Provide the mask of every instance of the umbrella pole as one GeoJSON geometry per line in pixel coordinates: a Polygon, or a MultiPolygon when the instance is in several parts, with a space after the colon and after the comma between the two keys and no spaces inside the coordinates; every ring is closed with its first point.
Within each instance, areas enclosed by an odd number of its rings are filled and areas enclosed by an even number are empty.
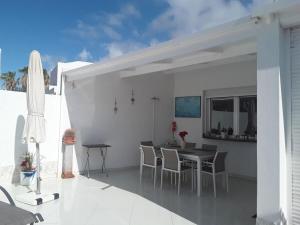
{"type": "Polygon", "coordinates": [[[37,165],[36,171],[37,175],[36,173],[37,177],[37,187],[36,194],[41,194],[41,185],[40,170],[40,148],[39,143],[36,143],[36,157],[37,163],[36,167],[37,165]]]}

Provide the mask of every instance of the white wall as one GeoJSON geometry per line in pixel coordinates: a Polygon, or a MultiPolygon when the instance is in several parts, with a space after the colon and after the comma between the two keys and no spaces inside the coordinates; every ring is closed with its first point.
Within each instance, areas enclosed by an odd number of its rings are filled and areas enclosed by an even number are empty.
{"type": "MultiPolygon", "coordinates": [[[[182,72],[175,74],[175,82],[174,93],[175,97],[180,96],[202,96],[202,110],[203,108],[203,90],[226,88],[256,85],[256,61],[247,61],[232,64],[222,65],[211,68],[182,72]]],[[[203,130],[203,110],[202,112],[202,118],[198,119],[190,118],[175,118],[178,124],[178,130],[186,130],[190,133],[187,137],[187,141],[196,142],[199,146],[203,143],[210,143],[218,145],[218,149],[224,151],[228,152],[227,164],[230,173],[255,178],[257,171],[257,162],[256,155],[257,157],[256,144],[254,143],[242,143],[222,141],[210,140],[202,138],[203,130]]]]}
{"type": "MultiPolygon", "coordinates": [[[[173,91],[174,85],[172,76],[168,75],[155,75],[132,78],[125,78],[121,79],[118,74],[95,77],[78,81],[73,84],[67,82],[65,89],[67,107],[69,115],[70,122],[77,132],[78,141],[76,145],[75,163],[74,168],[78,170],[82,170],[86,159],[86,152],[81,146],[82,143],[105,143],[113,146],[109,150],[107,160],[107,168],[119,168],[131,166],[135,166],[139,164],[139,152],[138,148],[140,141],[147,140],[152,140],[153,112],[153,104],[151,98],[157,95],[160,99],[157,108],[157,125],[156,134],[157,144],[164,142],[171,137],[170,125],[172,120],[173,100],[173,91]],[[135,103],[131,105],[131,90],[134,89],[135,99],[135,103]],[[118,113],[114,113],[114,106],[115,96],[117,100],[118,113]]],[[[99,169],[101,161],[99,152],[93,151],[91,157],[91,169],[99,169]]]]}
{"type": "MultiPolygon", "coordinates": [[[[17,179],[19,175],[18,172],[18,167],[22,158],[21,157],[27,150],[35,152],[35,144],[23,144],[22,141],[23,130],[27,114],[26,93],[9,91],[0,91],[0,113],[1,119],[0,142],[0,153],[1,157],[0,164],[0,179],[4,179],[8,180],[17,179]]],[[[44,178],[46,173],[49,176],[55,176],[57,169],[58,148],[59,138],[59,114],[60,110],[59,105],[59,96],[51,95],[46,95],[45,102],[45,108],[46,130],[47,138],[46,142],[41,144],[41,151],[43,168],[44,178]]]]}

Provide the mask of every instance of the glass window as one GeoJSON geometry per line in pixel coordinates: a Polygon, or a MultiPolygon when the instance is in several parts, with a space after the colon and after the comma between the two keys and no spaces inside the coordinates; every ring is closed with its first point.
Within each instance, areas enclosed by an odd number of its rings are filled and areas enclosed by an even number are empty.
{"type": "Polygon", "coordinates": [[[255,137],[257,132],[257,97],[255,96],[245,96],[239,98],[239,134],[242,135],[250,136],[251,137],[255,137]]]}
{"type": "Polygon", "coordinates": [[[227,134],[233,132],[234,108],[234,102],[233,98],[224,98],[220,99],[216,98],[212,98],[211,101],[210,119],[210,123],[211,133],[214,134],[220,135],[221,133],[222,132],[227,134]]]}

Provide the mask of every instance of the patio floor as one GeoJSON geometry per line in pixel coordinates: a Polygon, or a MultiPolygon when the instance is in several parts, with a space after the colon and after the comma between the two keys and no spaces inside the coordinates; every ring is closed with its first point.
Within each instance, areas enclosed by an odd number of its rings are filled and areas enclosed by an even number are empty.
{"type": "MultiPolygon", "coordinates": [[[[184,225],[192,224],[209,225],[254,225],[255,221],[251,216],[255,214],[256,208],[256,183],[236,178],[230,178],[230,192],[226,193],[219,185],[217,199],[213,198],[212,188],[205,189],[201,197],[197,198],[195,193],[191,192],[190,183],[184,184],[182,188],[182,194],[177,196],[176,188],[168,183],[171,183],[165,179],[165,186],[163,192],[158,188],[154,191],[149,172],[145,173],[143,184],[139,185],[139,177],[137,169],[128,169],[121,171],[115,171],[111,172],[108,178],[104,176],[93,173],[90,179],[80,176],[74,179],[62,180],[49,179],[43,182],[42,190],[58,190],[61,195],[61,199],[38,206],[34,207],[17,203],[17,205],[33,212],[39,212],[45,217],[45,222],[40,224],[71,225],[99,225],[103,224],[122,225],[184,225]]],[[[18,187],[2,184],[10,191],[13,196],[20,192],[24,192],[24,187],[18,187]]],[[[2,195],[0,199],[4,199],[2,195]]]]}

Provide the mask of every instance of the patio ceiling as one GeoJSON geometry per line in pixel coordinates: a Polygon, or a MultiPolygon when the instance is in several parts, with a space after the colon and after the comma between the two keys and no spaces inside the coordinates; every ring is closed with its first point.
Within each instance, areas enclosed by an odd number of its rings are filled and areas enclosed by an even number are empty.
{"type": "Polygon", "coordinates": [[[129,77],[163,71],[168,71],[184,67],[200,64],[205,64],[214,61],[245,55],[256,53],[255,31],[256,27],[256,18],[245,17],[236,21],[225,24],[187,37],[176,39],[128,54],[122,56],[79,68],[80,69],[71,70],[64,73],[68,81],[72,81],[91,77],[114,73],[118,73],[122,77],[129,77]]]}

